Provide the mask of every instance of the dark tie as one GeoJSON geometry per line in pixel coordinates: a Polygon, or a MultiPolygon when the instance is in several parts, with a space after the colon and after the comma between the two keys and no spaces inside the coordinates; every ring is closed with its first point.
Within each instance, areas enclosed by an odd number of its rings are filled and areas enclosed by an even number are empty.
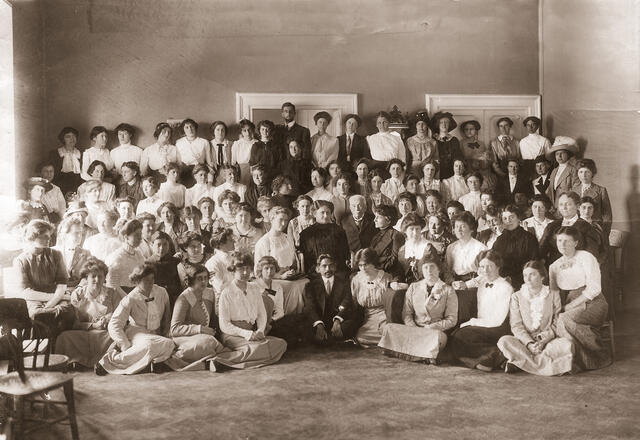
{"type": "Polygon", "coordinates": [[[480,147],[479,143],[477,142],[472,142],[474,143],[469,143],[468,146],[469,148],[476,149],[480,147]]]}
{"type": "Polygon", "coordinates": [[[223,150],[224,144],[219,143],[217,144],[218,148],[218,164],[219,166],[223,164],[224,158],[223,150]]]}
{"type": "Polygon", "coordinates": [[[145,303],[146,303],[150,302],[154,300],[154,297],[152,297],[144,299],[145,303]]]}
{"type": "Polygon", "coordinates": [[[272,289],[266,288],[264,289],[265,293],[267,293],[269,295],[274,296],[276,295],[276,291],[272,289]]]}
{"type": "Polygon", "coordinates": [[[352,143],[351,137],[348,134],[347,137],[347,144],[346,146],[347,160],[350,161],[351,143],[352,143]]]}
{"type": "Polygon", "coordinates": [[[492,288],[494,284],[492,283],[486,283],[485,286],[485,288],[492,288]]]}

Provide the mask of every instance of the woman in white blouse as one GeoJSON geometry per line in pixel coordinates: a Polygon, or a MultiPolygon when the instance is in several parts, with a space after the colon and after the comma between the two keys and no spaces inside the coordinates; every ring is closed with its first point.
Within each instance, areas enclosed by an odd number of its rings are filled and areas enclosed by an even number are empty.
{"type": "Polygon", "coordinates": [[[215,184],[219,185],[225,181],[225,177],[221,170],[233,164],[232,159],[232,144],[226,137],[228,130],[227,125],[222,121],[217,120],[210,125],[210,132],[213,137],[211,140],[211,148],[210,157],[215,169],[215,184]]]}
{"type": "MultiPolygon", "coordinates": [[[[281,284],[284,290],[284,309],[286,314],[301,313],[303,309],[303,302],[304,288],[308,281],[306,278],[298,280],[301,272],[297,252],[293,241],[286,231],[290,218],[289,209],[277,205],[269,210],[270,230],[257,241],[254,250],[255,260],[259,262],[264,256],[271,256],[275,258],[280,269],[275,277],[282,280],[281,284]]],[[[256,265],[256,274],[258,269],[256,265]]]]}
{"type": "Polygon", "coordinates": [[[383,184],[381,187],[381,192],[389,198],[393,202],[395,202],[399,194],[406,191],[404,184],[403,185],[405,165],[403,161],[396,159],[391,159],[388,164],[388,169],[390,176],[383,184]]]}
{"type": "Polygon", "coordinates": [[[195,165],[207,165],[211,167],[210,146],[208,140],[197,136],[198,125],[193,119],[187,118],[180,124],[180,131],[185,135],[176,141],[176,147],[179,158],[183,165],[180,177],[181,183],[188,187],[194,183],[193,170],[195,165]]]}
{"type": "Polygon", "coordinates": [[[369,145],[372,159],[378,161],[388,162],[392,159],[398,159],[406,164],[406,152],[404,144],[400,136],[389,131],[389,124],[391,120],[391,116],[387,112],[381,111],[376,116],[376,125],[378,133],[367,136],[367,141],[369,145]]]}
{"type": "Polygon", "coordinates": [[[114,312],[108,325],[108,331],[115,344],[114,348],[107,352],[95,367],[95,371],[97,375],[116,374],[134,374],[143,370],[151,364],[154,371],[160,372],[169,370],[168,366],[161,364],[170,358],[174,350],[175,345],[172,339],[168,338],[170,328],[171,312],[167,291],[163,288],[154,284],[156,271],[154,263],[145,263],[131,268],[130,282],[136,286],[127,296],[123,298],[114,312]]]}
{"type": "Polygon", "coordinates": [[[580,238],[578,230],[571,226],[560,228],[556,235],[556,242],[558,249],[562,256],[551,265],[549,271],[550,280],[549,285],[552,292],[560,292],[564,312],[559,315],[557,324],[558,336],[566,338],[572,341],[575,347],[575,366],[581,369],[598,369],[610,364],[612,360],[610,351],[603,343],[599,329],[608,317],[608,305],[601,289],[601,276],[600,267],[596,258],[589,252],[577,249],[580,238]]]}
{"type": "Polygon", "coordinates": [[[422,170],[423,176],[419,184],[418,189],[419,194],[425,194],[429,190],[434,190],[440,192],[442,191],[441,182],[440,180],[435,178],[435,177],[439,170],[438,163],[434,160],[429,160],[423,164],[422,170]]]}
{"type": "Polygon", "coordinates": [[[496,344],[502,336],[509,334],[510,330],[508,318],[511,296],[514,290],[505,279],[499,276],[499,272],[502,265],[502,258],[495,250],[482,251],[478,257],[478,272],[479,276],[467,282],[455,281],[452,286],[456,289],[477,288],[477,312],[474,317],[461,323],[460,328],[452,333],[450,344],[454,357],[461,361],[465,366],[489,372],[502,364],[504,360],[496,344]]]}
{"type": "Polygon", "coordinates": [[[86,200],[86,195],[90,182],[98,181],[100,187],[98,200],[109,203],[110,204],[114,202],[116,197],[116,189],[113,184],[104,181],[107,175],[107,168],[105,164],[98,160],[94,160],[87,169],[87,173],[90,178],[84,183],[79,186],[77,190],[77,194],[81,200],[86,200]]]}
{"type": "Polygon", "coordinates": [[[286,350],[287,344],[285,340],[270,336],[265,336],[267,317],[260,287],[254,283],[249,283],[253,270],[253,261],[250,255],[233,252],[227,269],[233,273],[234,280],[223,290],[219,303],[219,320],[221,332],[221,339],[224,345],[233,350],[241,351],[242,357],[232,366],[236,368],[256,368],[278,362],[286,350]]]}
{"type": "Polygon", "coordinates": [[[468,187],[464,176],[465,170],[465,166],[464,161],[458,159],[454,161],[453,166],[454,175],[442,181],[442,190],[445,201],[458,200],[465,194],[469,193],[469,187],[468,187]]]}
{"type": "Polygon", "coordinates": [[[55,164],[55,178],[52,182],[60,187],[63,194],[75,191],[78,186],[82,183],[81,174],[81,160],[82,154],[77,147],[78,131],[72,127],[64,127],[60,132],[58,136],[61,146],[52,152],[50,160],[55,164]]]}
{"type": "MultiPolygon", "coordinates": [[[[418,262],[422,259],[424,255],[435,254],[435,250],[423,236],[422,231],[425,226],[425,222],[423,218],[414,213],[410,213],[404,219],[402,225],[402,231],[406,237],[406,243],[398,250],[398,259],[402,272],[402,281],[407,284],[417,281],[422,277],[419,271],[418,262]]],[[[395,282],[392,286],[395,290],[400,290],[394,287],[395,282]]],[[[399,286],[406,289],[406,286],[399,286]]]]}
{"type": "Polygon", "coordinates": [[[180,163],[180,159],[176,147],[170,144],[172,133],[172,129],[170,125],[164,122],[158,123],[153,135],[157,142],[145,148],[142,153],[140,165],[141,172],[143,176],[154,175],[160,183],[166,181],[166,165],[171,162],[180,163]]]}
{"type": "Polygon", "coordinates": [[[314,166],[325,167],[332,161],[337,160],[339,150],[338,139],[328,134],[326,130],[332,119],[331,115],[327,111],[322,111],[314,114],[314,121],[318,130],[311,138],[311,149],[313,162],[314,166]]]}
{"type": "Polygon", "coordinates": [[[542,261],[530,261],[524,265],[523,274],[524,283],[519,291],[512,296],[510,308],[510,325],[513,336],[509,335],[502,336],[498,342],[498,347],[506,358],[505,373],[511,373],[520,369],[536,375],[549,376],[558,375],[570,372],[572,368],[573,350],[571,341],[557,336],[557,319],[561,309],[561,301],[558,291],[551,291],[544,283],[547,277],[547,272],[542,261]]]}
{"type": "Polygon", "coordinates": [[[314,188],[306,194],[314,201],[318,200],[331,201],[333,197],[333,193],[327,189],[327,186],[329,177],[328,173],[325,168],[320,167],[316,167],[312,169],[311,176],[311,182],[314,188]]]}
{"type": "Polygon", "coordinates": [[[457,240],[448,246],[445,255],[445,260],[447,268],[447,280],[467,281],[475,277],[477,269],[476,258],[481,252],[488,248],[472,236],[477,224],[475,218],[469,213],[465,211],[455,216],[452,220],[454,233],[457,240]]]}
{"type": "Polygon", "coordinates": [[[85,180],[91,180],[91,177],[88,171],[89,166],[95,161],[100,161],[105,164],[108,178],[106,180],[111,180],[110,174],[114,168],[114,163],[111,157],[110,152],[107,147],[107,142],[108,136],[106,127],[101,126],[94,126],[90,133],[90,138],[92,143],[92,147],[84,151],[82,157],[82,166],[81,177],[85,180]]]}
{"type": "Polygon", "coordinates": [[[249,185],[252,177],[249,164],[252,145],[258,140],[254,138],[255,132],[255,125],[249,119],[244,119],[239,122],[240,136],[238,140],[234,142],[231,148],[231,163],[238,166],[240,170],[240,182],[245,185],[249,185]]]}
{"type": "Polygon", "coordinates": [[[143,150],[139,147],[131,144],[135,131],[134,127],[126,123],[120,123],[115,129],[119,142],[119,146],[111,150],[110,154],[114,164],[114,171],[120,175],[122,165],[127,162],[134,162],[140,166],[140,163],[143,150]]]}
{"type": "Polygon", "coordinates": [[[541,241],[545,228],[554,221],[546,216],[551,207],[551,202],[546,195],[539,194],[533,196],[530,202],[530,205],[532,216],[522,221],[521,227],[530,232],[534,233],[539,242],[541,241]]]}

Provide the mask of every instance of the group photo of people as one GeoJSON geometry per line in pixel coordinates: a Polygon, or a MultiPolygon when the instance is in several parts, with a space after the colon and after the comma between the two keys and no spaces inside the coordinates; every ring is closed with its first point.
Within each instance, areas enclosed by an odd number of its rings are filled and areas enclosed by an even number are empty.
{"type": "Polygon", "coordinates": [[[187,117],[178,124],[159,122],[152,130],[155,144],[138,146],[136,121],[123,122],[115,127],[94,126],[89,132],[90,145],[79,145],[81,134],[75,127],[60,127],[58,138],[27,181],[15,215],[4,231],[19,244],[12,266],[19,285],[14,296],[25,299],[31,319],[46,315],[55,322],[52,352],[69,357],[73,370],[115,375],[203,370],[222,372],[275,365],[290,351],[312,346],[320,349],[379,350],[380,355],[446,368],[453,365],[490,372],[561,376],[607,367],[613,360],[604,325],[612,319],[613,265],[609,239],[613,216],[607,189],[598,184],[598,165],[582,153],[571,133],[548,139],[541,132],[541,120],[533,114],[520,123],[526,135],[519,140],[513,133],[515,121],[507,115],[496,120],[496,127],[483,127],[478,120],[457,121],[450,112],[421,110],[409,118],[409,133],[405,136],[391,129],[392,115],[382,110],[375,117],[377,132],[364,134],[361,117],[351,113],[336,121],[327,110],[314,114],[315,128],[297,124],[295,103],[284,102],[279,121],[229,121],[240,137],[231,139],[229,122],[217,120],[205,125],[187,117]],[[483,129],[498,133],[488,144],[481,141],[483,129]],[[339,125],[341,136],[333,137],[327,127],[339,125]],[[458,127],[461,139],[451,134],[458,127]]]}

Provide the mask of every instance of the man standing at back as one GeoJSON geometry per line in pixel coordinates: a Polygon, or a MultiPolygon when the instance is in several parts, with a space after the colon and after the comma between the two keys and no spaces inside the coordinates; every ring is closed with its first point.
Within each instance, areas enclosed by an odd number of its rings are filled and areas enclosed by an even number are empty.
{"type": "Polygon", "coordinates": [[[310,130],[306,127],[301,126],[295,121],[296,113],[296,109],[294,104],[290,102],[285,102],[281,108],[281,114],[285,123],[277,125],[276,129],[275,138],[277,144],[281,150],[280,154],[282,158],[288,158],[290,155],[288,149],[288,139],[295,139],[301,147],[303,160],[311,161],[311,143],[310,130]]]}

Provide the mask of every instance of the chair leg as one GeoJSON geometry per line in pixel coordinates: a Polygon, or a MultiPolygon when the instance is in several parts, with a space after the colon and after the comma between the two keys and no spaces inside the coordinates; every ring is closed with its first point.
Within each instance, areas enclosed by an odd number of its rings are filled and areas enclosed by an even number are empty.
{"type": "Polygon", "coordinates": [[[24,436],[24,399],[20,396],[13,396],[13,405],[14,417],[13,424],[12,428],[15,440],[23,440],[24,436]]]}
{"type": "Polygon", "coordinates": [[[615,360],[615,350],[614,331],[614,323],[610,321],[609,326],[609,333],[611,348],[612,360],[615,360]]]}
{"type": "Polygon", "coordinates": [[[73,387],[73,383],[74,382],[70,381],[64,384],[64,392],[67,403],[67,407],[71,430],[73,440],[79,440],[78,426],[77,425],[75,407],[74,394],[73,387]]]}

